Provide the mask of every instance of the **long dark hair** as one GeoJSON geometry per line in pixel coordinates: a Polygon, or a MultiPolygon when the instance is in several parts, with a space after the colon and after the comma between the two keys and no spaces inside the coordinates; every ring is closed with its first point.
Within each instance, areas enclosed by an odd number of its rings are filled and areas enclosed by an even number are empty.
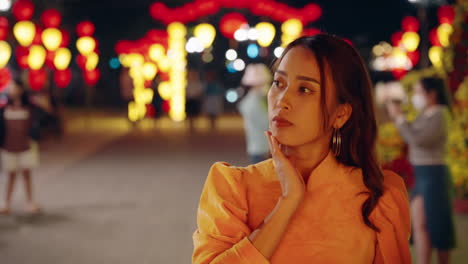
{"type": "MultiPolygon", "coordinates": [[[[30,107],[31,105],[29,98],[29,95],[25,89],[24,86],[23,82],[19,78],[15,78],[11,81],[14,82],[21,91],[20,99],[22,107],[30,107]]],[[[12,97],[8,96],[8,105],[12,105],[13,103],[12,97]]]]}
{"type": "Polygon", "coordinates": [[[450,107],[451,103],[447,92],[446,89],[445,83],[443,79],[435,77],[427,77],[422,79],[421,78],[420,82],[423,88],[426,92],[426,93],[435,92],[438,104],[440,104],[445,105],[450,107]]]}
{"type": "MultiPolygon", "coordinates": [[[[352,107],[352,113],[349,119],[341,129],[342,141],[342,148],[337,160],[344,165],[361,168],[363,176],[363,181],[368,190],[365,194],[369,195],[361,208],[364,223],[375,231],[381,231],[369,219],[370,214],[376,206],[383,193],[383,183],[384,177],[376,155],[376,148],[377,126],[374,112],[373,95],[373,89],[369,74],[361,57],[352,46],[340,38],[326,34],[320,34],[310,37],[301,37],[290,43],[285,49],[281,57],[275,62],[274,67],[278,66],[280,61],[289,50],[299,46],[309,49],[314,55],[319,66],[322,91],[331,87],[326,82],[325,69],[329,69],[336,91],[336,100],[341,104],[349,103],[352,107]]],[[[329,127],[329,114],[326,105],[326,92],[321,92],[321,106],[323,110],[323,117],[325,121],[323,125],[324,130],[329,127]]]]}

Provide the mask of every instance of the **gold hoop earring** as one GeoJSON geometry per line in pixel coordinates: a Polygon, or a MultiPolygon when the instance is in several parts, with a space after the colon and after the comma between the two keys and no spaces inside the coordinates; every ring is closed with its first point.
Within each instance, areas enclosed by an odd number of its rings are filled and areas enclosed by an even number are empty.
{"type": "Polygon", "coordinates": [[[341,151],[341,147],[342,141],[341,134],[339,129],[334,128],[333,132],[332,141],[332,148],[333,154],[337,157],[340,155],[341,151]]]}

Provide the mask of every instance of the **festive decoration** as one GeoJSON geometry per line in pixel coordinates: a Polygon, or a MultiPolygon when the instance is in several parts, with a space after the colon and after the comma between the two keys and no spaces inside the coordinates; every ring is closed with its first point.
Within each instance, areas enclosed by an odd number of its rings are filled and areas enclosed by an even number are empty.
{"type": "Polygon", "coordinates": [[[68,68],[69,65],[72,57],[71,52],[66,48],[59,48],[56,52],[54,60],[54,65],[58,71],[63,71],[68,68]]]}
{"type": "Polygon", "coordinates": [[[80,37],[77,41],[76,45],[78,50],[81,54],[86,56],[89,55],[95,50],[96,46],[96,42],[94,38],[89,36],[83,36],[85,37],[80,37]]]}
{"type": "Polygon", "coordinates": [[[220,30],[223,35],[227,38],[231,38],[230,39],[234,38],[234,37],[235,32],[243,25],[248,23],[244,16],[238,13],[229,13],[225,15],[224,15],[220,21],[220,30]]]}
{"type": "Polygon", "coordinates": [[[42,69],[37,69],[39,70],[33,70],[29,71],[28,76],[29,85],[33,91],[39,91],[43,89],[47,81],[47,73],[46,71],[42,69]]]}
{"type": "Polygon", "coordinates": [[[417,18],[410,16],[406,16],[408,17],[403,18],[402,23],[402,29],[406,32],[416,32],[419,30],[420,24],[417,18]]]}
{"type": "Polygon", "coordinates": [[[12,77],[11,72],[7,67],[3,68],[0,68],[0,92],[4,91],[4,90],[8,85],[11,80],[12,77]]]}
{"type": "Polygon", "coordinates": [[[43,25],[47,28],[56,28],[60,26],[62,19],[61,14],[55,9],[49,9],[45,11],[44,11],[41,17],[41,21],[43,25]]]}
{"type": "Polygon", "coordinates": [[[49,51],[53,51],[57,50],[62,42],[62,33],[59,29],[55,28],[46,28],[42,33],[42,41],[44,45],[49,51]]]}
{"type": "Polygon", "coordinates": [[[259,22],[255,27],[259,35],[257,40],[259,45],[263,47],[267,47],[270,45],[274,38],[276,29],[275,28],[271,23],[265,22],[259,22]]]}
{"type": "Polygon", "coordinates": [[[54,72],[54,81],[58,88],[65,88],[70,84],[72,77],[72,73],[70,69],[67,69],[63,70],[58,70],[54,72]]]}
{"type": "Polygon", "coordinates": [[[13,4],[12,11],[15,18],[19,21],[28,20],[32,18],[34,11],[34,4],[29,0],[18,0],[13,4]]]}
{"type": "Polygon", "coordinates": [[[34,24],[30,21],[21,21],[17,23],[16,23],[13,29],[13,32],[16,39],[20,45],[26,47],[30,45],[31,45],[36,33],[36,28],[34,24]]]}
{"type": "Polygon", "coordinates": [[[84,79],[86,84],[90,86],[96,85],[100,77],[100,73],[99,69],[95,68],[97,69],[95,69],[91,71],[85,71],[84,74],[84,79]]]}
{"type": "Polygon", "coordinates": [[[76,31],[79,37],[91,36],[93,35],[95,31],[95,27],[93,23],[89,21],[83,21],[78,24],[76,28],[76,31]]]}
{"type": "Polygon", "coordinates": [[[11,56],[11,48],[9,44],[5,41],[1,40],[3,41],[0,41],[0,68],[4,68],[7,64],[11,56]]]}
{"type": "Polygon", "coordinates": [[[406,49],[407,51],[411,52],[415,51],[418,47],[420,40],[420,38],[418,34],[414,32],[405,32],[402,37],[401,42],[406,49]]]}
{"type": "Polygon", "coordinates": [[[210,47],[216,35],[216,31],[214,27],[211,25],[206,23],[202,23],[202,24],[197,25],[194,30],[194,36],[200,40],[205,48],[206,48],[210,47]]]}
{"type": "Polygon", "coordinates": [[[5,17],[0,17],[0,40],[6,40],[8,35],[9,27],[9,23],[7,18],[5,17]]]}
{"type": "Polygon", "coordinates": [[[41,69],[44,64],[46,57],[46,51],[43,47],[38,45],[35,45],[31,47],[30,52],[28,58],[28,64],[31,69],[36,71],[41,69]]]}
{"type": "Polygon", "coordinates": [[[97,67],[99,60],[99,56],[94,51],[87,56],[86,64],[85,65],[85,69],[88,71],[93,71],[97,67]]]}

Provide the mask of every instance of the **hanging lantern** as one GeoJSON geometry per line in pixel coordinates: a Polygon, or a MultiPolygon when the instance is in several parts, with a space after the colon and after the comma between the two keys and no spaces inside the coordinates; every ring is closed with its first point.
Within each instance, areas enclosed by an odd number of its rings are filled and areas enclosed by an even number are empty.
{"type": "Polygon", "coordinates": [[[434,46],[429,49],[429,58],[432,63],[435,67],[441,67],[442,65],[443,49],[442,47],[434,46]]]}
{"type": "Polygon", "coordinates": [[[17,46],[15,50],[15,54],[16,60],[19,66],[23,69],[29,68],[28,67],[28,60],[29,54],[30,52],[28,48],[20,46],[17,46]]]}
{"type": "Polygon", "coordinates": [[[49,10],[44,11],[41,17],[42,24],[47,28],[58,28],[61,23],[62,19],[61,15],[59,11],[55,9],[47,9],[49,10]]]}
{"type": "Polygon", "coordinates": [[[5,17],[0,17],[0,40],[6,40],[8,35],[9,29],[9,23],[7,18],[5,17]]]}
{"type": "Polygon", "coordinates": [[[176,22],[172,22],[174,23],[169,24],[167,28],[167,32],[168,31],[170,36],[177,39],[184,38],[186,34],[186,28],[182,23],[176,22]]]}
{"type": "Polygon", "coordinates": [[[13,29],[14,36],[21,46],[25,47],[30,46],[35,36],[36,30],[36,29],[35,25],[30,21],[21,21],[16,23],[13,29]]]}
{"type": "Polygon", "coordinates": [[[264,47],[268,47],[271,43],[273,40],[275,36],[275,28],[271,23],[265,22],[259,22],[255,27],[259,35],[257,40],[260,46],[264,47]]]}
{"type": "Polygon", "coordinates": [[[398,47],[401,43],[403,34],[402,32],[396,32],[392,34],[391,39],[392,44],[394,47],[398,47]]]}
{"type": "Polygon", "coordinates": [[[437,32],[437,28],[432,29],[429,33],[429,39],[433,47],[434,46],[441,46],[442,44],[440,43],[439,38],[437,32]]]}
{"type": "Polygon", "coordinates": [[[406,50],[411,52],[415,51],[418,47],[420,40],[420,38],[418,34],[414,32],[405,32],[402,37],[402,38],[401,42],[406,49],[406,50]]]}
{"type": "Polygon", "coordinates": [[[15,18],[19,21],[28,20],[32,18],[34,11],[34,4],[29,0],[18,0],[13,4],[12,8],[12,12],[15,18]]]}
{"type": "Polygon", "coordinates": [[[54,61],[56,53],[55,51],[46,51],[46,56],[45,63],[44,63],[49,69],[53,69],[55,68],[54,63],[54,61]]]}
{"type": "Polygon", "coordinates": [[[441,6],[437,11],[437,13],[440,25],[441,24],[445,24],[443,23],[451,24],[453,23],[456,13],[454,7],[449,5],[445,5],[447,6],[441,6]]]}
{"type": "Polygon", "coordinates": [[[206,23],[202,23],[202,24],[197,25],[194,30],[194,36],[200,40],[205,48],[206,48],[210,47],[212,43],[215,38],[216,32],[215,28],[210,24],[206,23]]]}
{"type": "Polygon", "coordinates": [[[80,69],[85,69],[86,61],[87,61],[87,57],[81,54],[78,54],[76,57],[76,62],[80,69]]]}
{"type": "Polygon", "coordinates": [[[61,31],[56,28],[46,28],[42,33],[42,41],[47,49],[51,51],[55,51],[60,45],[62,41],[62,35],[61,31]]]}
{"type": "Polygon", "coordinates": [[[419,61],[420,57],[420,54],[418,50],[416,50],[412,52],[408,52],[407,55],[407,56],[410,60],[413,66],[413,67],[417,65],[419,61]]]}
{"type": "Polygon", "coordinates": [[[227,38],[232,39],[234,38],[234,34],[237,30],[241,28],[241,26],[248,23],[245,17],[239,13],[228,13],[221,18],[220,23],[220,30],[223,35],[227,38]]]}
{"type": "Polygon", "coordinates": [[[11,48],[9,44],[5,41],[1,40],[3,41],[0,41],[0,68],[4,68],[8,63],[9,60],[11,56],[11,48]]]}
{"type": "Polygon", "coordinates": [[[68,47],[68,46],[70,43],[70,34],[69,32],[65,30],[61,30],[62,37],[62,41],[61,42],[60,47],[68,47]]]}
{"type": "Polygon", "coordinates": [[[43,89],[47,81],[47,72],[43,69],[39,69],[37,70],[33,70],[29,71],[28,76],[29,85],[33,91],[39,91],[43,89]]]}
{"type": "Polygon", "coordinates": [[[99,61],[99,56],[94,52],[93,52],[87,56],[86,65],[85,63],[85,68],[87,71],[91,71],[95,69],[96,69],[97,66],[99,61]]]}
{"type": "Polygon", "coordinates": [[[172,94],[172,88],[169,82],[165,81],[166,82],[161,82],[158,87],[158,92],[160,96],[163,100],[168,100],[171,98],[172,94]]]}
{"type": "Polygon", "coordinates": [[[171,66],[171,62],[169,58],[165,57],[164,57],[162,58],[158,61],[158,63],[159,69],[163,72],[168,72],[170,70],[171,66]]]}
{"type": "Polygon", "coordinates": [[[70,50],[69,50],[66,48],[59,48],[56,52],[56,54],[54,60],[54,66],[55,66],[57,70],[62,71],[68,68],[69,65],[72,57],[70,50]]]}
{"type": "Polygon", "coordinates": [[[96,44],[96,42],[94,38],[87,36],[83,37],[80,37],[77,41],[76,45],[78,50],[81,54],[86,56],[88,55],[95,50],[96,44]]]}
{"type": "Polygon", "coordinates": [[[294,37],[299,37],[302,32],[303,26],[301,21],[297,19],[289,19],[282,24],[281,28],[283,33],[294,37]]]}
{"type": "Polygon", "coordinates": [[[11,72],[8,67],[6,67],[0,69],[0,92],[1,92],[7,87],[10,82],[12,78],[11,72]]]}
{"type": "Polygon", "coordinates": [[[54,72],[54,81],[58,88],[65,88],[70,84],[72,77],[72,73],[70,69],[67,69],[63,70],[59,70],[54,72]]]}
{"type": "Polygon", "coordinates": [[[37,70],[41,69],[45,61],[46,55],[46,51],[43,47],[38,45],[35,45],[31,47],[30,52],[28,58],[28,63],[29,67],[33,70],[37,70]]]}
{"type": "Polygon", "coordinates": [[[449,38],[453,31],[453,29],[452,25],[444,23],[445,24],[441,24],[437,29],[437,35],[439,40],[442,45],[442,46],[446,47],[449,46],[450,41],[449,38]]]}
{"type": "Polygon", "coordinates": [[[417,18],[412,16],[408,16],[402,19],[402,29],[406,32],[416,32],[419,30],[420,24],[417,18]]]}
{"type": "Polygon", "coordinates": [[[96,84],[99,80],[100,76],[100,72],[97,68],[91,71],[84,71],[84,79],[86,84],[92,86],[96,84]]]}
{"type": "Polygon", "coordinates": [[[165,52],[165,48],[160,44],[154,44],[150,46],[149,51],[149,55],[151,59],[155,62],[159,61],[163,56],[164,58],[165,52]]]}
{"type": "Polygon", "coordinates": [[[93,23],[89,21],[85,21],[81,22],[77,25],[76,30],[79,37],[90,36],[92,36],[93,35],[95,31],[95,27],[93,23]]]}
{"type": "Polygon", "coordinates": [[[155,64],[150,62],[148,62],[143,65],[142,70],[143,76],[145,80],[153,80],[157,73],[157,68],[155,64]]]}

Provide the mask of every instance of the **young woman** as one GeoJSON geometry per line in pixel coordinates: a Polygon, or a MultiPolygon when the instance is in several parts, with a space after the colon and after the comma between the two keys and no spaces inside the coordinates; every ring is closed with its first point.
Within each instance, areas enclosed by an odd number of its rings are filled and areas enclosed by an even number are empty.
{"type": "Polygon", "coordinates": [[[408,239],[410,234],[409,208],[405,186],[401,177],[389,171],[381,171],[375,155],[376,129],[371,83],[363,61],[355,49],[344,41],[331,35],[321,34],[311,37],[302,37],[289,44],[274,67],[274,80],[268,94],[268,105],[270,129],[266,134],[273,158],[244,168],[234,167],[224,163],[215,163],[210,171],[201,196],[198,212],[198,227],[193,236],[194,242],[193,263],[404,263],[410,263],[408,239]]]}
{"type": "Polygon", "coordinates": [[[422,113],[411,123],[406,121],[402,112],[398,105],[392,104],[388,105],[389,114],[395,121],[402,136],[409,146],[409,156],[415,172],[415,185],[412,191],[411,210],[413,229],[413,237],[416,249],[417,263],[425,264],[430,263],[432,248],[437,248],[439,263],[444,264],[449,263],[449,251],[455,247],[455,236],[452,212],[451,186],[452,187],[450,174],[445,162],[445,150],[447,139],[448,100],[445,91],[444,80],[432,77],[423,79],[414,85],[414,93],[412,100],[414,107],[422,113]]]}

